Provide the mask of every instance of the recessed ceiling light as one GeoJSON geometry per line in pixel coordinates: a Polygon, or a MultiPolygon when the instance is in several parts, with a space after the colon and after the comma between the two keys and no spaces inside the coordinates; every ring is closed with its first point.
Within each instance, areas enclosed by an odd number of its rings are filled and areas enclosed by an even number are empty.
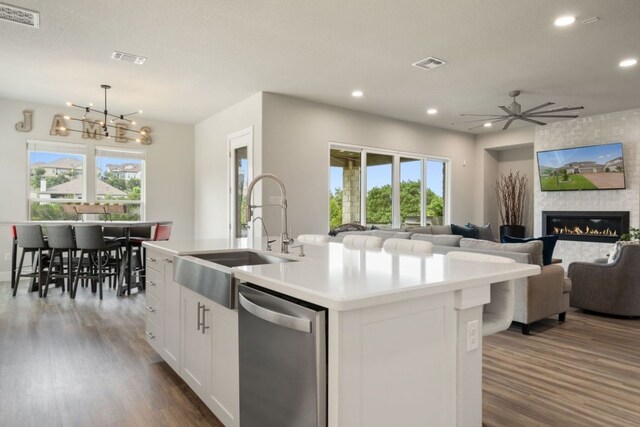
{"type": "Polygon", "coordinates": [[[487,122],[482,125],[486,128],[492,127],[492,123],[491,122],[487,122]]]}
{"type": "Polygon", "coordinates": [[[438,110],[434,108],[430,108],[427,110],[427,114],[432,115],[433,115],[437,114],[438,110]]]}
{"type": "Polygon", "coordinates": [[[557,26],[566,26],[570,25],[574,23],[576,19],[575,16],[563,16],[558,18],[554,21],[554,25],[557,26]]]}
{"type": "Polygon", "coordinates": [[[358,98],[363,97],[364,94],[363,91],[359,90],[354,90],[351,95],[354,97],[358,98]]]}
{"type": "Polygon", "coordinates": [[[621,67],[630,67],[636,65],[638,62],[638,60],[634,58],[629,58],[631,59],[626,59],[620,62],[619,65],[621,67]]]}

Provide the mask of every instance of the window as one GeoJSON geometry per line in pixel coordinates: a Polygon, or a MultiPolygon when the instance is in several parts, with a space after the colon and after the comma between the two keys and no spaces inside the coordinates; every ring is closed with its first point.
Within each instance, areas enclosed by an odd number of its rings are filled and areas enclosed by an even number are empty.
{"type": "Polygon", "coordinates": [[[114,214],[109,217],[113,220],[139,220],[143,219],[142,211],[144,180],[144,152],[119,150],[108,148],[96,148],[95,157],[97,176],[95,190],[95,201],[101,204],[124,204],[127,212],[114,214]]]}
{"type": "MultiPolygon", "coordinates": [[[[29,215],[30,220],[77,220],[75,211],[69,204],[90,203],[105,205],[125,205],[126,213],[112,213],[108,218],[112,220],[144,220],[144,164],[144,152],[124,150],[104,147],[96,148],[95,153],[87,153],[85,144],[28,141],[28,146],[29,194],[28,193],[29,215]]],[[[87,216],[90,219],[105,219],[104,214],[87,216]]]]}
{"type": "Polygon", "coordinates": [[[28,142],[29,196],[29,219],[34,220],[48,220],[75,219],[75,214],[65,212],[64,205],[68,203],[81,203],[86,201],[86,176],[84,172],[86,168],[86,157],[84,145],[74,144],[61,144],[37,142],[28,142]]]}
{"type": "Polygon", "coordinates": [[[360,185],[361,165],[361,152],[344,149],[330,149],[330,172],[329,197],[330,229],[335,228],[344,223],[355,223],[359,224],[361,221],[361,189],[360,185]]]}
{"type": "Polygon", "coordinates": [[[233,180],[235,195],[234,205],[235,238],[247,237],[246,218],[247,195],[248,179],[248,146],[242,146],[233,150],[233,159],[234,163],[233,172],[234,173],[233,180]]]}
{"type": "Polygon", "coordinates": [[[366,224],[369,226],[375,226],[379,228],[388,228],[392,226],[393,207],[392,203],[393,199],[393,190],[392,186],[393,176],[393,158],[391,155],[372,153],[367,153],[366,158],[367,165],[366,174],[367,191],[366,198],[366,224]]]}
{"type": "Polygon", "coordinates": [[[448,222],[447,182],[448,160],[425,156],[349,146],[332,145],[330,149],[329,210],[329,226],[331,230],[344,223],[360,223],[381,228],[415,226],[430,224],[444,224],[448,222]]]}

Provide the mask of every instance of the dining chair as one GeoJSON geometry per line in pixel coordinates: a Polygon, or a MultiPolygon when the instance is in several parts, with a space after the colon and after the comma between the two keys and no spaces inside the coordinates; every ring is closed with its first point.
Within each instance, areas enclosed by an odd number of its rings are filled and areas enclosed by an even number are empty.
{"type": "Polygon", "coordinates": [[[346,248],[353,249],[370,249],[381,248],[383,243],[383,238],[376,236],[372,236],[356,235],[354,234],[345,236],[343,240],[343,244],[346,248]]]}
{"type": "MultiPolygon", "coordinates": [[[[483,325],[482,332],[483,336],[494,334],[508,329],[513,320],[515,304],[515,296],[514,281],[510,280],[491,284],[490,290],[491,294],[489,303],[484,305],[483,310],[483,325]]],[[[455,259],[489,263],[515,263],[515,260],[509,258],[479,253],[458,251],[453,251],[446,254],[448,259],[455,259]]]]}
{"type": "MultiPolygon", "coordinates": [[[[75,239],[73,229],[70,225],[49,225],[47,228],[47,241],[48,245],[51,250],[49,264],[47,272],[46,284],[44,293],[44,297],[47,296],[49,284],[51,280],[60,278],[66,281],[66,288],[70,293],[73,280],[73,253],[76,249],[75,239]],[[66,264],[65,262],[63,254],[66,254],[66,264]],[[57,256],[58,262],[55,261],[57,256]]],[[[61,290],[65,291],[64,283],[61,290]]]]}
{"type": "Polygon", "coordinates": [[[384,241],[383,248],[386,252],[397,254],[419,254],[424,255],[433,253],[433,243],[426,241],[395,238],[389,238],[384,241]]]}
{"type": "Polygon", "coordinates": [[[46,257],[49,248],[43,234],[41,226],[37,224],[25,224],[21,225],[16,225],[16,233],[17,247],[22,248],[22,252],[18,268],[15,274],[14,282],[13,295],[15,297],[18,289],[20,278],[25,277],[35,279],[38,289],[39,296],[43,298],[43,289],[45,282],[45,276],[44,272],[47,261],[46,257]],[[23,273],[24,258],[26,253],[30,253],[32,257],[32,273],[23,273]]]}
{"type": "Polygon", "coordinates": [[[107,252],[117,249],[120,244],[115,241],[106,241],[103,234],[102,227],[98,225],[80,225],[75,227],[76,246],[80,251],[78,265],[74,279],[73,286],[71,293],[71,298],[75,299],[79,279],[87,280],[91,280],[92,284],[92,293],[96,291],[96,284],[99,289],[99,293],[100,299],[103,299],[103,279],[106,277],[118,277],[118,271],[117,266],[120,262],[117,250],[115,260],[107,252]],[[85,255],[89,259],[85,262],[85,255]]]}

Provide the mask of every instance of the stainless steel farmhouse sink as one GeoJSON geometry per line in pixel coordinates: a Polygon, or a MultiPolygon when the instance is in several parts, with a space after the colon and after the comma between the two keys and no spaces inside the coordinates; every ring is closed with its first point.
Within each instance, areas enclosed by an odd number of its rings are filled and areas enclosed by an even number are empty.
{"type": "Polygon", "coordinates": [[[231,268],[242,266],[273,264],[291,262],[295,260],[248,250],[232,250],[217,252],[178,256],[174,257],[174,281],[212,300],[217,303],[229,308],[235,308],[236,290],[236,283],[231,268]]]}

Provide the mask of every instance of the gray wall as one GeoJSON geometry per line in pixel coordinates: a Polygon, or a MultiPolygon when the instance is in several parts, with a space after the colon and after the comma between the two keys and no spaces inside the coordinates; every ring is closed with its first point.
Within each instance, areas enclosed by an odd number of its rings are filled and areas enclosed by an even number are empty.
{"type": "MultiPolygon", "coordinates": [[[[147,146],[133,143],[116,143],[111,140],[103,139],[98,141],[82,139],[80,133],[72,132],[66,137],[48,135],[54,114],[69,114],[69,108],[65,106],[56,106],[5,99],[0,99],[0,169],[2,176],[0,183],[0,221],[16,221],[27,220],[28,175],[27,158],[27,139],[60,142],[81,142],[87,144],[89,153],[96,145],[145,150],[146,154],[146,220],[174,220],[172,238],[184,238],[193,236],[193,220],[192,207],[194,202],[193,183],[194,141],[193,126],[155,121],[142,116],[139,120],[140,125],[149,126],[152,130],[153,143],[147,146]],[[14,125],[23,119],[22,111],[26,109],[33,110],[33,130],[28,133],[16,131],[14,125]]],[[[8,227],[0,227],[0,271],[8,278],[9,263],[3,260],[10,250],[9,231],[8,227]]]]}
{"type": "MultiPolygon", "coordinates": [[[[270,93],[265,93],[263,99],[263,170],[280,176],[287,185],[290,225],[295,235],[306,233],[326,233],[328,229],[329,142],[334,142],[447,157],[451,159],[451,222],[461,224],[474,219],[473,187],[467,184],[475,180],[475,148],[474,137],[470,135],[424,126],[270,93]]],[[[280,229],[277,209],[265,213],[270,231],[280,229]]],[[[265,198],[276,194],[275,189],[265,188],[265,198]]]]}

